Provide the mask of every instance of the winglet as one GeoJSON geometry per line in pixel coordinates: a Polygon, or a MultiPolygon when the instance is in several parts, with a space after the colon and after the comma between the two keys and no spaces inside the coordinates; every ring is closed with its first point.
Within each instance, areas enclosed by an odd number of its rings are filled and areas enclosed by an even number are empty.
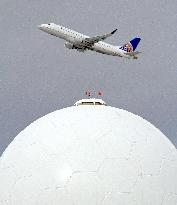
{"type": "Polygon", "coordinates": [[[113,34],[118,30],[116,28],[115,30],[110,33],[113,34]]]}

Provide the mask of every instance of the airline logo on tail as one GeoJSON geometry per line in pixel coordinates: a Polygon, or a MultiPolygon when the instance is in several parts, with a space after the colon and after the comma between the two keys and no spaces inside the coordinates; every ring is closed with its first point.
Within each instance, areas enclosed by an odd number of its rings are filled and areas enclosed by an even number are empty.
{"type": "Polygon", "coordinates": [[[135,38],[133,39],[128,43],[127,43],[124,45],[119,48],[121,49],[128,53],[135,51],[135,50],[139,43],[141,39],[139,38],[135,38]]]}
{"type": "Polygon", "coordinates": [[[128,43],[119,48],[125,51],[126,52],[133,52],[133,45],[132,47],[131,43],[128,43]]]}

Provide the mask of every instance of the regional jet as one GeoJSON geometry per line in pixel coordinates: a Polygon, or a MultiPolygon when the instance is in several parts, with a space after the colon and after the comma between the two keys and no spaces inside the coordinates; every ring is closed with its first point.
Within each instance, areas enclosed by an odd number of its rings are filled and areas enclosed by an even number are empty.
{"type": "Polygon", "coordinates": [[[139,58],[136,56],[140,53],[139,51],[135,51],[141,39],[137,37],[133,39],[129,42],[125,44],[122,46],[116,46],[103,42],[106,39],[114,34],[117,30],[118,29],[116,29],[109,33],[97,36],[91,37],[85,35],[60,25],[57,25],[53,23],[50,23],[46,24],[42,24],[38,26],[39,29],[49,34],[60,38],[65,40],[65,47],[69,49],[76,49],[77,51],[84,52],[87,50],[92,50],[103,54],[122,57],[135,59],[139,58]]]}

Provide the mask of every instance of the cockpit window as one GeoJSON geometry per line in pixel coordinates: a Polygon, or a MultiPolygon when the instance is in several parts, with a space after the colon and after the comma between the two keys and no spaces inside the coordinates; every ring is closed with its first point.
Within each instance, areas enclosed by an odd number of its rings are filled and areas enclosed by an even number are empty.
{"type": "Polygon", "coordinates": [[[47,24],[50,25],[50,23],[47,24]]]}
{"type": "Polygon", "coordinates": [[[103,105],[103,104],[99,102],[95,102],[95,105],[103,105]]]}

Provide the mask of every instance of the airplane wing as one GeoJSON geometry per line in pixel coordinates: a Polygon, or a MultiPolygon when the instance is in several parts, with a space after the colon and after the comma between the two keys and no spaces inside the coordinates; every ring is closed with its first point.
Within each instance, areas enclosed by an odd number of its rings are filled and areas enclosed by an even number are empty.
{"type": "Polygon", "coordinates": [[[115,30],[110,33],[98,36],[86,38],[82,40],[83,47],[85,44],[86,47],[90,47],[94,45],[96,43],[100,41],[104,40],[109,37],[113,35],[117,30],[116,28],[115,30]]]}

